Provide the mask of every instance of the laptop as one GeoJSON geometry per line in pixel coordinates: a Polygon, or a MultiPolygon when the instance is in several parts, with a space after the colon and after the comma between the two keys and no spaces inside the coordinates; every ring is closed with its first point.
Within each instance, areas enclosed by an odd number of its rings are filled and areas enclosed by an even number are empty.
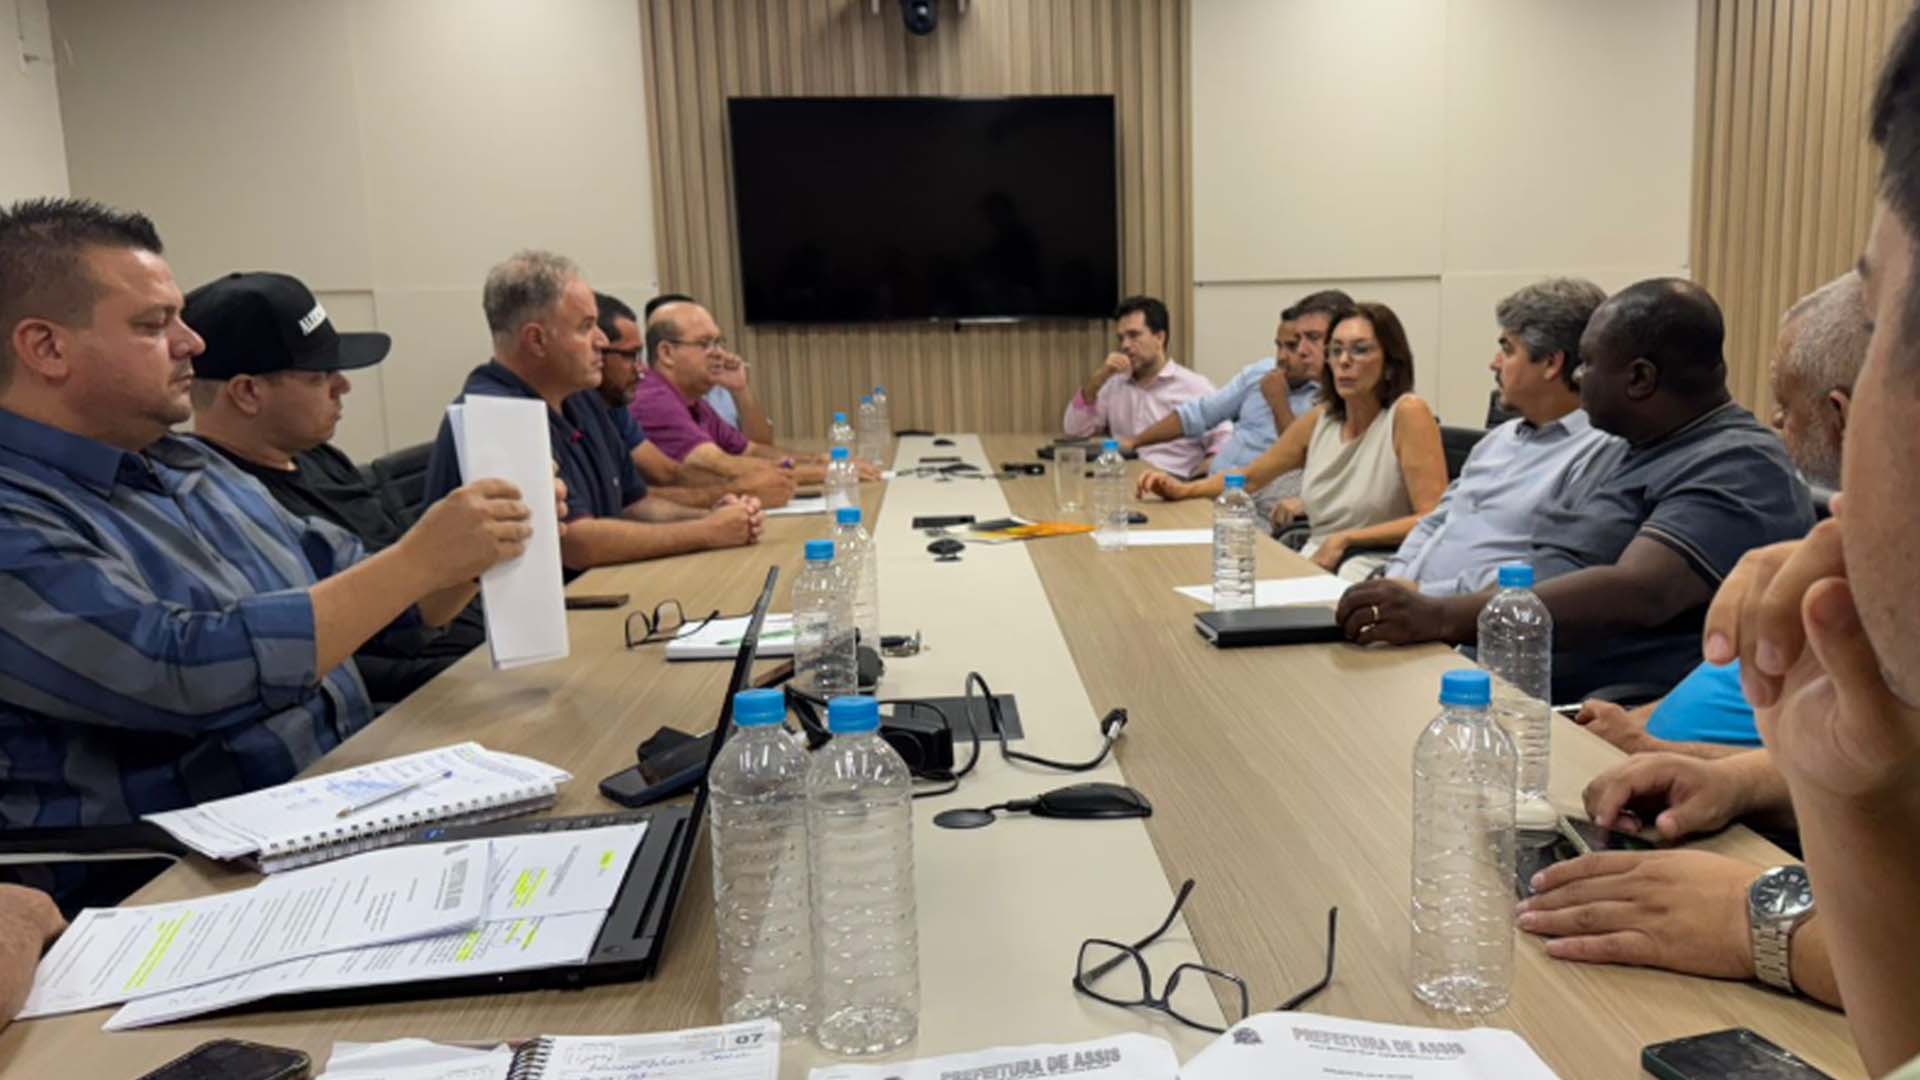
{"type": "MultiPolygon", "coordinates": [[[[690,804],[565,817],[499,821],[467,826],[425,826],[414,831],[402,843],[433,843],[562,830],[584,829],[646,821],[649,825],[585,963],[408,983],[343,988],[284,995],[227,1010],[294,1009],[587,986],[648,979],[658,969],[674,912],[699,841],[709,793],[703,776],[690,804]]],[[[721,706],[707,761],[709,767],[732,730],[733,695],[751,687],[759,636],[772,602],[780,570],[771,566],[739,647],[721,706]]]]}

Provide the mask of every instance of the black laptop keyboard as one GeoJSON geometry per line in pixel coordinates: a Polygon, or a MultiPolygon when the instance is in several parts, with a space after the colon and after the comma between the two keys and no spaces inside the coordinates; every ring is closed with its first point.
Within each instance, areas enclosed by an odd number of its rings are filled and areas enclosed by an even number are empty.
{"type": "Polygon", "coordinates": [[[408,833],[401,843],[422,843],[482,839],[503,836],[590,829],[629,824],[649,820],[652,816],[652,810],[622,810],[621,811],[582,815],[539,818],[514,818],[474,824],[450,826],[423,826],[408,833]]]}

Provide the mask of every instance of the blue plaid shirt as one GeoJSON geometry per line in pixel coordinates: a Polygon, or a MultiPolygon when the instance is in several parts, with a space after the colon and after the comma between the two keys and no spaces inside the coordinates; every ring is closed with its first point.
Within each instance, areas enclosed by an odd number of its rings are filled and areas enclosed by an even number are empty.
{"type": "MultiPolygon", "coordinates": [[[[279,506],[255,480],[190,440],[167,435],[140,453],[131,453],[0,410],[0,828],[110,824],[284,782],[371,720],[373,707],[353,663],[318,674],[310,586],[362,558],[360,541],[328,522],[295,517],[279,506]]],[[[415,611],[388,632],[420,633],[415,611]]]]}

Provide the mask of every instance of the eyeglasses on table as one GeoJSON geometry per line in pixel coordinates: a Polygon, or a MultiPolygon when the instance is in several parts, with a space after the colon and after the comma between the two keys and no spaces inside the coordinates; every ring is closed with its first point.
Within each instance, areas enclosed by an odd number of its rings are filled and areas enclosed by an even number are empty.
{"type": "MultiPolygon", "coordinates": [[[[1153,991],[1154,979],[1142,951],[1168,931],[1197,883],[1189,877],[1181,886],[1171,910],[1157,929],[1132,944],[1094,937],[1081,944],[1073,985],[1076,991],[1113,1006],[1153,1008],[1192,1028],[1217,1034],[1227,1029],[1195,1017],[1204,1016],[1219,1006],[1229,1026],[1244,1020],[1250,1013],[1250,996],[1244,980],[1238,975],[1202,964],[1184,963],[1174,969],[1156,996],[1153,991]]],[[[1315,984],[1281,1002],[1274,1011],[1291,1011],[1315,997],[1331,983],[1334,971],[1338,907],[1328,909],[1325,974],[1315,984]]]]}
{"type": "Polygon", "coordinates": [[[624,629],[625,646],[629,649],[672,640],[680,635],[697,633],[721,614],[717,608],[697,621],[690,621],[685,614],[681,602],[676,599],[667,599],[656,606],[650,614],[644,611],[635,611],[626,618],[624,629]],[[644,635],[636,639],[634,632],[636,619],[644,626],[644,635]]]}

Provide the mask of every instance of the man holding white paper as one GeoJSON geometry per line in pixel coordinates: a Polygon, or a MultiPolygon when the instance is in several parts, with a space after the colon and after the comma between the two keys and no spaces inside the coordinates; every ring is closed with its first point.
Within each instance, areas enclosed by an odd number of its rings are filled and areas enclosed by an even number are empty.
{"type": "MultiPolygon", "coordinates": [[[[593,291],[571,260],[543,251],[522,251],[491,269],[483,290],[483,305],[493,342],[493,357],[470,373],[461,395],[536,399],[546,403],[552,455],[568,488],[568,528],[561,540],[562,563],[571,571],[757,542],[764,519],[757,500],[726,495],[709,512],[681,506],[649,492],[603,403],[593,391],[601,383],[607,339],[598,326],[598,308],[593,291]]],[[[461,476],[455,430],[443,421],[428,470],[425,495],[431,501],[456,488],[461,476]]]]}
{"type": "MultiPolygon", "coordinates": [[[[0,594],[0,827],[105,825],[284,782],[372,720],[372,706],[351,655],[379,633],[450,620],[470,600],[479,574],[521,554],[532,514],[511,484],[483,479],[434,506],[398,543],[375,555],[332,523],[293,516],[226,459],[168,431],[191,416],[192,361],[204,343],[181,319],[183,302],[150,219],[83,200],[47,198],[0,209],[0,594]]],[[[44,881],[64,900],[83,882],[74,877],[44,881]]]]}

